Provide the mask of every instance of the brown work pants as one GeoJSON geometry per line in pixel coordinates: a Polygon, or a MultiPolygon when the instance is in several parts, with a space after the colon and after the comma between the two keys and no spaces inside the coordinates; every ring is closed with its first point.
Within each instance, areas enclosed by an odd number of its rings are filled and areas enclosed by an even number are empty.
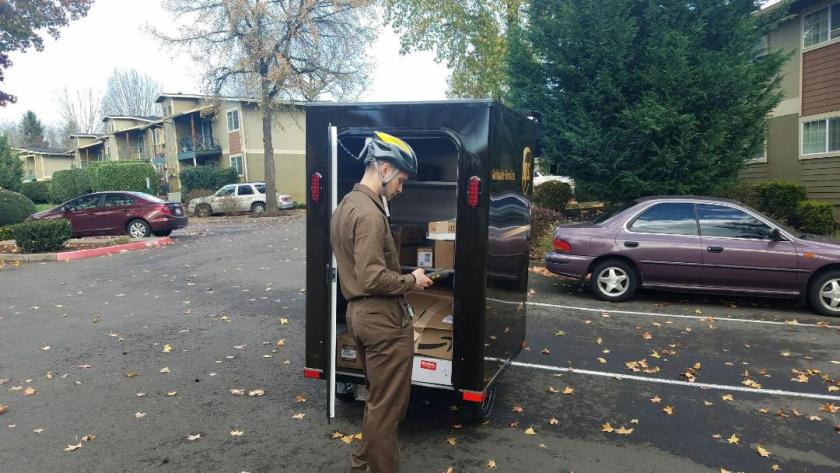
{"type": "Polygon", "coordinates": [[[413,331],[410,318],[402,308],[398,299],[367,299],[350,302],[347,312],[348,327],[356,342],[361,359],[365,365],[366,383],[369,393],[365,408],[362,427],[363,437],[360,445],[352,457],[352,472],[395,473],[399,472],[399,446],[397,440],[398,425],[405,415],[410,394],[413,353],[413,331]]]}

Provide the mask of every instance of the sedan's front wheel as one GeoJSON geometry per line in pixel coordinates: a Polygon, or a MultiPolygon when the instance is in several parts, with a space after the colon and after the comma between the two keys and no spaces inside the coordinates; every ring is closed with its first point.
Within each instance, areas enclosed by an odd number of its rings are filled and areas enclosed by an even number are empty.
{"type": "Polygon", "coordinates": [[[810,304],[815,310],[824,315],[835,316],[840,316],[840,271],[835,270],[824,273],[812,281],[808,289],[808,297],[810,304]]]}
{"type": "Polygon", "coordinates": [[[602,300],[615,302],[628,300],[634,296],[638,287],[638,278],[634,268],[626,262],[617,259],[603,261],[596,265],[592,272],[590,283],[591,288],[597,298],[602,300]]]}

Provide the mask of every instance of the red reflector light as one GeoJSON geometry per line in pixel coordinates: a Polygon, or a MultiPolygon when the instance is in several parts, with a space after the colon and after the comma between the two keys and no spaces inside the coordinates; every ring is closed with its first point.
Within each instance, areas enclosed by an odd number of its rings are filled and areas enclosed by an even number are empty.
{"type": "Polygon", "coordinates": [[[306,368],[304,370],[304,378],[320,379],[321,377],[321,371],[316,369],[312,369],[306,368]]]}
{"type": "Polygon", "coordinates": [[[437,364],[434,362],[426,360],[421,360],[420,363],[420,368],[430,370],[436,370],[437,364]]]}
{"type": "Polygon", "coordinates": [[[480,403],[484,401],[486,395],[485,392],[463,391],[463,400],[471,402],[475,402],[480,403]]]}
{"type": "Polygon", "coordinates": [[[311,178],[310,184],[310,188],[311,198],[314,203],[318,203],[320,198],[321,188],[321,183],[322,175],[316,171],[311,178]]]}
{"type": "Polygon", "coordinates": [[[469,180],[467,190],[468,206],[474,208],[478,206],[480,193],[481,181],[477,176],[472,176],[469,180]]]}
{"type": "Polygon", "coordinates": [[[172,215],[172,213],[168,206],[164,204],[159,207],[159,212],[164,215],[172,215]]]}
{"type": "Polygon", "coordinates": [[[571,251],[571,245],[567,241],[557,238],[553,239],[553,248],[555,252],[567,252],[571,251]]]}

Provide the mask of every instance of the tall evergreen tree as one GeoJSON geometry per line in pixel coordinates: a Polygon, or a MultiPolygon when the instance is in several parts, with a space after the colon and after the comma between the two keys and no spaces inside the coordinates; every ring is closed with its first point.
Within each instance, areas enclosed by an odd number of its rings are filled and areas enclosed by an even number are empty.
{"type": "Polygon", "coordinates": [[[746,160],[757,155],[763,144],[768,113],[781,101],[779,70],[789,55],[781,51],[757,51],[756,46],[770,24],[784,12],[755,15],[759,3],[752,0],[697,0],[690,2],[674,0],[529,0],[525,31],[511,31],[508,64],[511,81],[510,101],[516,106],[533,108],[544,113],[545,156],[555,162],[561,171],[577,179],[578,189],[613,203],[651,194],[702,194],[734,180],[746,160]]]}
{"type": "Polygon", "coordinates": [[[20,123],[21,141],[21,145],[25,147],[40,147],[45,145],[45,128],[34,112],[30,110],[25,113],[22,118],[20,123]]]}
{"type": "Polygon", "coordinates": [[[9,190],[18,191],[20,187],[23,174],[23,166],[21,161],[12,150],[5,135],[0,134],[0,188],[9,190]]]}

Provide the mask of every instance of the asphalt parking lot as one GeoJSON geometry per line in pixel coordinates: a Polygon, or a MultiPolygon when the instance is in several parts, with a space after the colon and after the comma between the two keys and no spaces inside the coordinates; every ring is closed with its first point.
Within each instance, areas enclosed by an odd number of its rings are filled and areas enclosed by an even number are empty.
{"type": "MultiPolygon", "coordinates": [[[[0,417],[0,470],[4,472],[272,472],[349,471],[349,456],[361,424],[361,403],[340,404],[333,424],[325,422],[325,383],[303,379],[304,235],[301,217],[194,224],[175,235],[177,243],[168,247],[67,263],[28,264],[0,269],[0,403],[8,408],[0,417]]],[[[791,302],[647,293],[631,302],[606,305],[571,283],[532,272],[528,312],[528,346],[500,380],[492,419],[484,425],[467,425],[449,398],[416,394],[401,429],[403,472],[486,471],[535,472],[835,472],[840,470],[840,392],[832,388],[840,377],[840,320],[822,317],[791,302]]]]}

